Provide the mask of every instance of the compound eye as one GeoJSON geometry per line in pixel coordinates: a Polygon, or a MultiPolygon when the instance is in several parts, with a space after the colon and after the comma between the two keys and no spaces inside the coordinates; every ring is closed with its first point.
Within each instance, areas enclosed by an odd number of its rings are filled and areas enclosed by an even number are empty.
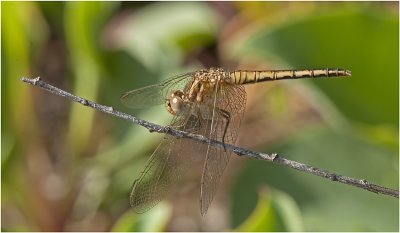
{"type": "Polygon", "coordinates": [[[169,100],[169,104],[170,108],[172,114],[177,115],[178,115],[183,112],[184,108],[184,102],[182,98],[178,96],[174,96],[169,100]]]}

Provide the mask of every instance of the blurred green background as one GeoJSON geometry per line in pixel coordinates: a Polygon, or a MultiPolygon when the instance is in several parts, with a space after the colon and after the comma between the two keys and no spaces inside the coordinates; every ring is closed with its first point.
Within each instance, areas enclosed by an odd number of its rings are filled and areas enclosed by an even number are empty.
{"type": "Polygon", "coordinates": [[[352,70],[353,76],[347,79],[294,80],[246,86],[248,98],[245,116],[239,134],[237,145],[254,150],[270,153],[276,152],[285,157],[338,173],[392,188],[398,189],[399,69],[399,39],[398,2],[134,2],[1,2],[1,9],[1,117],[2,192],[1,209],[3,231],[383,231],[399,231],[399,199],[379,195],[272,164],[234,156],[224,174],[217,194],[206,216],[201,218],[198,202],[198,184],[192,181],[192,188],[177,190],[177,194],[161,203],[145,214],[137,215],[129,208],[129,195],[132,182],[143,168],[145,162],[160,141],[162,135],[152,134],[140,127],[81,106],[22,83],[21,76],[40,77],[52,85],[156,123],[167,125],[171,118],[163,106],[133,111],[122,106],[118,97],[126,91],[157,82],[176,74],[212,66],[229,69],[342,68],[352,70]]]}

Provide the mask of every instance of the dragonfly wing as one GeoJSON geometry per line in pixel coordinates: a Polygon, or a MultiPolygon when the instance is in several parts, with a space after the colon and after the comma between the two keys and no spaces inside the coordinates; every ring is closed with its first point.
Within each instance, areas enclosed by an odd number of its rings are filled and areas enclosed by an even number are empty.
{"type": "MultiPolygon", "coordinates": [[[[148,161],[143,171],[138,178],[134,182],[130,197],[130,203],[135,212],[140,213],[144,213],[153,207],[168,195],[189,169],[193,167],[200,158],[194,157],[198,154],[188,153],[187,149],[194,150],[202,150],[205,146],[185,138],[179,139],[171,135],[167,135],[154,152],[148,161]]],[[[183,117],[174,117],[171,127],[191,132],[195,132],[201,129],[198,118],[194,117],[187,116],[183,117]]]]}
{"type": "Polygon", "coordinates": [[[130,91],[123,94],[120,98],[121,102],[126,106],[132,108],[143,108],[158,105],[164,104],[169,94],[176,90],[181,90],[182,88],[188,81],[187,79],[192,78],[193,73],[187,73],[172,77],[158,84],[148,86],[130,91]]]}
{"type": "Polygon", "coordinates": [[[126,106],[132,108],[142,108],[151,106],[160,105],[165,102],[166,96],[163,96],[163,92],[162,89],[163,87],[158,84],[157,85],[153,85],[130,91],[123,94],[120,98],[121,102],[126,106]]]}
{"type": "Polygon", "coordinates": [[[153,207],[165,197],[169,192],[172,184],[180,179],[178,170],[172,169],[178,165],[176,158],[177,154],[173,154],[169,147],[170,143],[175,143],[173,136],[167,136],[159,145],[147,162],[145,168],[140,175],[134,182],[130,197],[130,203],[135,212],[140,213],[144,213],[153,207]]]}
{"type": "MultiPolygon", "coordinates": [[[[208,103],[215,107],[211,119],[211,124],[209,124],[207,131],[209,135],[206,136],[213,140],[222,141],[226,126],[227,128],[224,139],[225,143],[234,144],[237,138],[239,127],[244,114],[246,99],[246,94],[243,86],[239,85],[222,85],[219,90],[215,93],[215,97],[209,98],[215,103],[208,103]],[[220,113],[222,110],[230,113],[230,118],[228,128],[226,115],[220,113]]],[[[220,179],[229,161],[232,152],[221,147],[217,147],[208,145],[207,153],[202,175],[200,195],[200,203],[201,215],[205,215],[212,201],[218,187],[220,179]]]]}

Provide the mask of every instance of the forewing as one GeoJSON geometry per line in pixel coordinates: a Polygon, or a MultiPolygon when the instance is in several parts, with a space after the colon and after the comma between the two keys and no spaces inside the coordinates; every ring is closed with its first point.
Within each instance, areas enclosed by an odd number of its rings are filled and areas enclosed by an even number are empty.
{"type": "MultiPolygon", "coordinates": [[[[224,84],[217,90],[212,98],[207,98],[213,101],[206,104],[209,106],[215,106],[211,119],[211,124],[208,125],[207,131],[211,140],[223,141],[223,136],[227,121],[223,111],[230,113],[230,119],[224,140],[228,144],[234,144],[237,138],[238,132],[242,118],[244,114],[246,99],[246,94],[243,86],[239,85],[224,84]]],[[[201,183],[200,198],[200,204],[201,214],[205,215],[212,201],[217,189],[221,177],[229,161],[232,152],[221,147],[217,147],[208,145],[208,148],[206,158],[204,165],[201,183]]]]}
{"type": "Polygon", "coordinates": [[[172,77],[158,84],[148,86],[130,91],[123,94],[120,98],[121,102],[126,106],[132,108],[143,108],[163,104],[165,103],[168,96],[170,94],[174,91],[178,90],[182,90],[186,83],[193,77],[193,73],[187,73],[172,77]]]}

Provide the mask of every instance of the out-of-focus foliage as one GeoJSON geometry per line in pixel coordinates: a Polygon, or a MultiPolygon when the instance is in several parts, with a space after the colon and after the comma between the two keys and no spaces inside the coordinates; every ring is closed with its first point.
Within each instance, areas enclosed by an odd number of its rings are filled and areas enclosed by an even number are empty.
{"type": "Polygon", "coordinates": [[[171,207],[162,203],[148,212],[140,215],[136,214],[132,210],[127,210],[118,220],[112,228],[111,231],[124,232],[150,231],[154,232],[161,231],[165,231],[168,223],[168,217],[170,214],[171,207]]]}
{"type": "Polygon", "coordinates": [[[301,214],[296,204],[289,195],[278,191],[267,191],[265,187],[259,191],[258,203],[252,214],[235,230],[240,231],[252,232],[267,231],[304,231],[302,224],[301,214]]]}
{"type": "Polygon", "coordinates": [[[237,145],[265,152],[276,152],[285,157],[338,173],[393,188],[398,188],[398,112],[399,40],[398,3],[344,2],[102,2],[1,2],[1,48],[2,160],[2,231],[201,231],[205,230],[270,231],[399,231],[398,199],[372,193],[264,162],[234,158],[224,178],[206,217],[200,217],[197,189],[190,186],[182,188],[179,193],[142,215],[135,214],[128,205],[131,184],[162,137],[141,128],[51,95],[39,89],[28,86],[19,81],[21,76],[41,77],[51,84],[150,121],[166,125],[171,118],[162,106],[140,110],[128,110],[119,103],[119,96],[126,91],[155,83],[175,74],[210,66],[250,69],[318,68],[337,67],[352,70],[353,76],[345,79],[295,80],[249,86],[247,107],[237,145]]]}
{"type": "Polygon", "coordinates": [[[312,15],[295,18],[286,24],[260,30],[242,43],[232,42],[232,49],[227,49],[238,57],[256,57],[273,60],[275,56],[292,67],[345,67],[353,72],[352,78],[345,83],[340,80],[335,80],[331,82],[319,81],[314,83],[323,91],[345,116],[352,120],[373,125],[385,123],[398,127],[398,98],[396,90],[398,89],[398,67],[399,59],[395,56],[398,49],[398,33],[399,23],[396,15],[381,11],[372,11],[353,7],[344,10],[334,6],[328,8],[324,8],[312,15]],[[366,85],[374,82],[375,85],[366,85]],[[329,9],[329,13],[325,12],[329,9]]]}
{"type": "MultiPolygon", "coordinates": [[[[296,171],[285,169],[256,161],[251,161],[246,166],[237,180],[233,193],[235,202],[233,204],[234,222],[241,223],[254,208],[257,198],[255,193],[249,194],[247,190],[255,190],[261,183],[266,183],[276,188],[290,194],[300,207],[305,228],[312,231],[323,231],[327,229],[335,229],[339,231],[395,231],[397,226],[395,224],[398,220],[397,200],[389,197],[381,197],[377,199],[377,195],[353,187],[324,181],[317,177],[302,174],[296,171]]],[[[372,182],[397,188],[397,181],[395,163],[396,159],[392,157],[394,153],[385,148],[368,143],[350,134],[339,134],[326,129],[315,129],[304,131],[293,136],[279,146],[269,147],[267,151],[276,151],[282,156],[309,164],[352,177],[362,178],[372,182]],[[380,167],[386,167],[391,168],[383,171],[380,167]]]]}

